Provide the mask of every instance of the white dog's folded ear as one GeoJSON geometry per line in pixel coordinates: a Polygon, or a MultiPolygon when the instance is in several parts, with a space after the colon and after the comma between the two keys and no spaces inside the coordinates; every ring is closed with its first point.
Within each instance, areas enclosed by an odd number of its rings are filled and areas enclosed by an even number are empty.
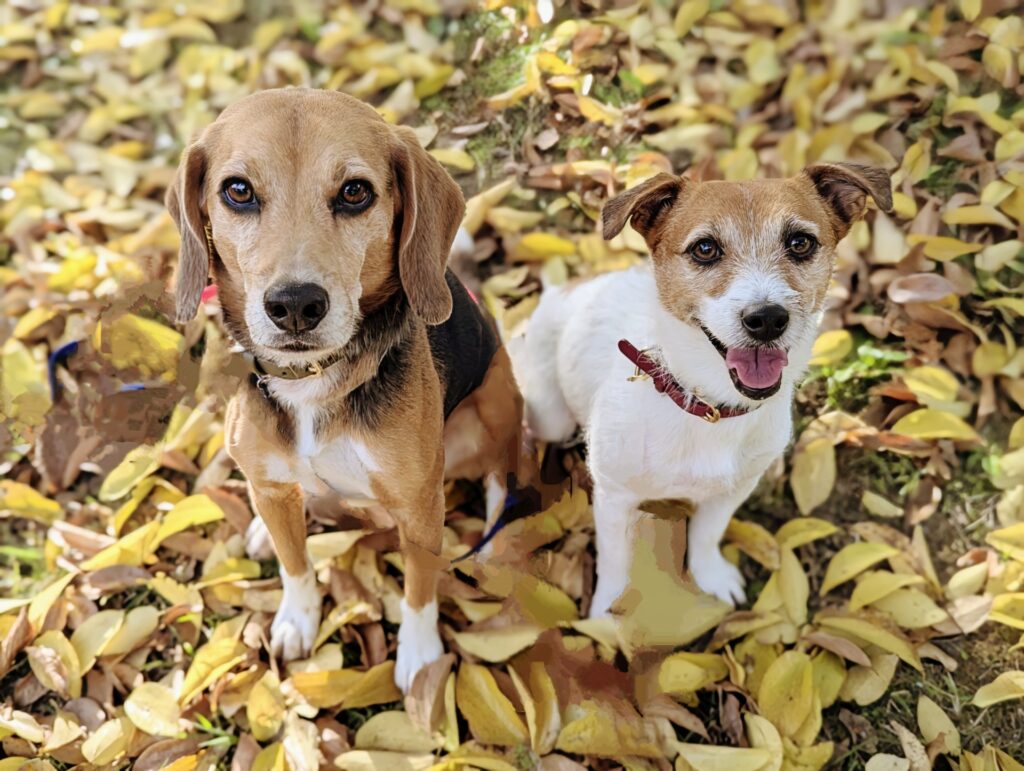
{"type": "Polygon", "coordinates": [[[452,310],[452,298],[445,279],[449,251],[465,211],[465,202],[460,187],[436,160],[422,148],[414,132],[406,127],[397,127],[393,129],[397,140],[393,163],[398,194],[396,198],[396,216],[400,217],[401,227],[398,242],[398,261],[401,284],[414,311],[429,325],[436,325],[448,320],[452,310]]]}
{"type": "Polygon", "coordinates": [[[614,237],[630,222],[635,230],[646,238],[658,220],[671,206],[684,185],[684,181],[679,177],[665,173],[660,173],[607,201],[602,210],[602,235],[606,241],[614,237]]]}
{"type": "Polygon", "coordinates": [[[202,190],[206,167],[206,154],[197,143],[185,149],[165,199],[165,203],[178,229],[180,236],[179,264],[176,276],[176,316],[179,323],[191,320],[196,314],[208,278],[211,257],[206,236],[206,221],[202,209],[202,190]]]}
{"type": "Polygon", "coordinates": [[[880,209],[886,212],[893,210],[890,173],[880,168],[850,163],[827,163],[808,167],[804,172],[814,185],[819,195],[835,214],[837,227],[837,240],[845,236],[853,222],[860,218],[866,212],[866,196],[870,195],[880,209]]]}

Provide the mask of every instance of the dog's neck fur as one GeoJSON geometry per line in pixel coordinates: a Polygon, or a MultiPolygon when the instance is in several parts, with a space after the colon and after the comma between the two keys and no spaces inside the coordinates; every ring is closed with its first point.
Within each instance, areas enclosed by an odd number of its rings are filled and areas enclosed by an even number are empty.
{"type": "Polygon", "coordinates": [[[414,335],[416,319],[403,292],[397,292],[362,319],[356,333],[343,349],[341,359],[324,370],[322,375],[295,380],[267,376],[252,379],[254,388],[264,384],[263,393],[276,407],[294,417],[295,405],[300,404],[317,405],[317,428],[339,419],[361,429],[374,429],[389,401],[389,395],[400,390],[405,378],[405,364],[414,335]]]}
{"type": "Polygon", "coordinates": [[[749,398],[738,392],[732,381],[723,358],[708,339],[703,331],[694,324],[683,322],[664,308],[659,301],[655,301],[653,316],[655,335],[652,341],[632,341],[639,345],[658,346],[665,365],[679,384],[687,391],[716,406],[740,407],[752,411],[778,402],[788,403],[792,400],[794,387],[802,368],[786,366],[781,387],[775,394],[760,400],[749,398]]]}

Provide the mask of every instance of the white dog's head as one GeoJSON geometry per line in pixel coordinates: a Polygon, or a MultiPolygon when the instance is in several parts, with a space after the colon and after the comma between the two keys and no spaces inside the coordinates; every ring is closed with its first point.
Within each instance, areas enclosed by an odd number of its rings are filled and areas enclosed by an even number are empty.
{"type": "Polygon", "coordinates": [[[612,238],[629,222],[646,240],[652,255],[660,301],[668,312],[685,323],[699,327],[723,358],[736,389],[747,398],[764,399],[779,390],[790,349],[808,347],[814,337],[831,276],[835,247],[865,210],[868,194],[886,212],[892,209],[889,173],[875,168],[849,164],[813,165],[795,178],[723,182],[693,182],[668,174],[659,174],[610,201],[603,210],[603,237],[612,238]]]}

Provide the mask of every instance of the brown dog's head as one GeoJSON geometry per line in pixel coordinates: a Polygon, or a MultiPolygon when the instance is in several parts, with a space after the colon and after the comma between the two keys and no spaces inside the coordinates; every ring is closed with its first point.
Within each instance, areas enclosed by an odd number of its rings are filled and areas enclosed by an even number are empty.
{"type": "Polygon", "coordinates": [[[230,106],[185,152],[166,201],[182,237],[176,292],[179,322],[193,318],[209,275],[216,281],[227,326],[236,339],[258,356],[285,365],[316,361],[343,347],[357,331],[362,317],[398,291],[404,291],[413,310],[428,324],[442,323],[451,312],[451,297],[444,278],[448,252],[464,212],[464,200],[458,185],[420,145],[411,129],[389,126],[371,107],[342,93],[291,88],[257,93],[230,106]]]}
{"type": "Polygon", "coordinates": [[[881,170],[852,164],[823,164],[810,167],[797,177],[736,182],[693,182],[668,174],[657,175],[608,202],[603,210],[602,227],[605,238],[613,238],[629,222],[645,239],[651,251],[660,301],[666,310],[681,321],[699,327],[722,356],[738,391],[751,399],[765,398],[779,390],[784,369],[791,357],[805,365],[814,339],[832,271],[835,247],[865,210],[868,194],[883,210],[892,211],[889,174],[881,170]]]}

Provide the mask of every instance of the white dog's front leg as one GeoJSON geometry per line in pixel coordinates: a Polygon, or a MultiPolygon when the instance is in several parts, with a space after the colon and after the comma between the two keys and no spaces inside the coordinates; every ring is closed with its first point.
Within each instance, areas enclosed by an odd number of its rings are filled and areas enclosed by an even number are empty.
{"type": "Polygon", "coordinates": [[[597,582],[589,613],[590,618],[606,616],[611,606],[625,589],[629,581],[633,547],[633,526],[636,516],[635,506],[638,502],[633,494],[621,487],[595,483],[593,495],[597,558],[597,582]]]}
{"type": "Polygon", "coordinates": [[[736,494],[710,499],[699,504],[695,513],[689,521],[687,536],[688,567],[695,581],[701,589],[734,606],[746,600],[744,588],[745,580],[737,567],[724,558],[720,549],[720,541],[736,509],[750,495],[757,481],[742,485],[736,494]]]}

